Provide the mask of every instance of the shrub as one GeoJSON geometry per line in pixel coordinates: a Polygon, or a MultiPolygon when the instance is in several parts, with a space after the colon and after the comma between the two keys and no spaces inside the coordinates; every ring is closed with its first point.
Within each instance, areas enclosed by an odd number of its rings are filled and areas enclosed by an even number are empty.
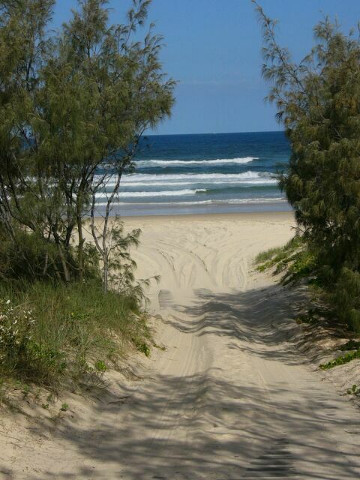
{"type": "Polygon", "coordinates": [[[340,356],[335,359],[324,364],[321,364],[320,367],[323,370],[327,370],[335,367],[341,365],[343,365],[353,360],[358,359],[360,358],[360,350],[356,350],[358,351],[351,352],[346,354],[342,356],[340,356]]]}
{"type": "MultiPolygon", "coordinates": [[[[4,281],[32,281],[41,280],[58,282],[63,280],[63,274],[60,255],[58,249],[53,241],[45,239],[41,236],[18,228],[14,228],[12,237],[0,228],[0,277],[4,281]]],[[[88,279],[100,278],[99,261],[97,253],[94,247],[90,244],[86,244],[83,251],[84,263],[84,276],[88,279]]],[[[73,279],[77,280],[79,276],[77,253],[75,248],[71,247],[66,252],[67,265],[73,279]]]]}
{"type": "Polygon", "coordinates": [[[91,377],[99,377],[107,368],[107,364],[115,365],[118,361],[131,346],[147,355],[149,348],[147,342],[150,338],[150,332],[144,316],[140,311],[136,299],[113,292],[104,293],[100,282],[75,283],[68,286],[63,284],[54,285],[41,282],[23,285],[0,285],[0,298],[12,299],[0,302],[0,372],[5,376],[55,387],[59,387],[69,381],[79,385],[91,377]],[[146,352],[142,345],[147,345],[146,352]]]}
{"type": "Polygon", "coordinates": [[[277,274],[284,272],[283,283],[290,283],[299,280],[304,277],[307,277],[315,271],[317,263],[315,254],[310,251],[304,238],[296,234],[284,247],[274,248],[259,254],[254,261],[258,264],[257,269],[260,271],[264,271],[273,267],[275,267],[274,273],[277,274]]]}
{"type": "Polygon", "coordinates": [[[36,334],[37,327],[33,312],[24,306],[13,306],[10,300],[5,301],[0,301],[0,358],[1,370],[16,377],[20,376],[27,379],[36,379],[42,383],[50,383],[53,377],[61,374],[66,369],[66,364],[64,356],[60,351],[53,349],[39,341],[36,334]]]}
{"type": "Polygon", "coordinates": [[[347,268],[343,268],[335,285],[330,297],[339,318],[353,330],[360,333],[360,273],[347,268]]]}

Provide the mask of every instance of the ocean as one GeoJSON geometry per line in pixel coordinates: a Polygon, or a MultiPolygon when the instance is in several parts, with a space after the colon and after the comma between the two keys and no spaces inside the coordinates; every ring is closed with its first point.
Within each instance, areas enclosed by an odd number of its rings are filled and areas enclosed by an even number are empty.
{"type": "MultiPolygon", "coordinates": [[[[289,160],[290,152],[289,144],[283,132],[260,132],[254,133],[205,134],[181,135],[155,135],[142,138],[136,160],[136,172],[123,177],[121,189],[112,209],[112,214],[121,216],[220,213],[266,211],[287,211],[291,209],[284,196],[278,187],[275,175],[289,160]]],[[[99,196],[98,205],[100,209],[104,201],[105,192],[99,196]]]]}

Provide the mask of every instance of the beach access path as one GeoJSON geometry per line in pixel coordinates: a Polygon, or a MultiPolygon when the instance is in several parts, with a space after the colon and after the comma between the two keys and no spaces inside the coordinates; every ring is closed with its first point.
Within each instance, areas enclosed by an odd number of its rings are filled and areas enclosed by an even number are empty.
{"type": "MultiPolygon", "coordinates": [[[[78,404],[73,418],[64,419],[57,427],[44,434],[24,427],[22,438],[15,430],[11,459],[6,465],[9,479],[22,478],[32,479],[231,480],[262,478],[339,480],[360,478],[360,413],[345,396],[340,396],[333,385],[323,379],[320,373],[295,347],[292,341],[295,323],[292,319],[299,299],[296,293],[280,287],[271,276],[255,272],[253,264],[254,256],[263,250],[284,244],[294,233],[294,219],[290,213],[131,218],[126,220],[127,228],[143,228],[142,243],[134,255],[137,262],[139,279],[161,274],[160,282],[150,288],[150,309],[154,316],[155,341],[160,348],[154,348],[150,358],[140,362],[128,380],[113,373],[111,391],[91,403],[78,404]]],[[[0,465],[4,464],[5,453],[2,449],[0,465]]]]}

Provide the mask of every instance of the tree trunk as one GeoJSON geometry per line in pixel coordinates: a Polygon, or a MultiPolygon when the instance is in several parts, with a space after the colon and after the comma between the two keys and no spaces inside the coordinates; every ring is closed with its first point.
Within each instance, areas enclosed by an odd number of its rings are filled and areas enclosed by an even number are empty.
{"type": "Polygon", "coordinates": [[[60,257],[64,275],[65,282],[66,281],[68,284],[71,280],[71,278],[67,263],[64,253],[61,247],[60,243],[58,243],[58,249],[60,257]]]}
{"type": "Polygon", "coordinates": [[[52,226],[52,231],[55,242],[57,246],[61,262],[65,281],[68,283],[71,281],[71,278],[68,266],[66,257],[63,250],[59,236],[56,229],[56,225],[52,226]]]}
{"type": "Polygon", "coordinates": [[[103,259],[103,288],[105,293],[109,292],[108,291],[108,280],[109,268],[107,254],[104,254],[103,259]]]}
{"type": "Polygon", "coordinates": [[[78,260],[79,276],[79,280],[82,282],[84,278],[84,246],[85,240],[83,234],[83,229],[82,220],[79,216],[77,217],[78,235],[79,240],[78,245],[78,260]]]}

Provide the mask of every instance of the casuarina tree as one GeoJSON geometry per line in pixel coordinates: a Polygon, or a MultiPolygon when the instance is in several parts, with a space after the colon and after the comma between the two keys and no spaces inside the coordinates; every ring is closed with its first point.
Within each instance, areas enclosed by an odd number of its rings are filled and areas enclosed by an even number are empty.
{"type": "Polygon", "coordinates": [[[76,277],[83,280],[86,260],[92,247],[86,244],[84,230],[84,217],[94,215],[96,198],[100,191],[105,198],[104,222],[101,231],[92,226],[92,232],[102,260],[107,260],[109,233],[108,220],[112,203],[120,187],[122,175],[135,169],[133,159],[141,136],[147,128],[155,126],[169,114],[173,103],[173,82],[164,76],[159,58],[161,38],[153,32],[153,25],[148,26],[143,36],[150,0],[134,0],[124,25],[110,22],[106,0],[79,0],[70,20],[55,34],[50,31],[54,0],[22,0],[17,2],[1,1],[0,14],[0,155],[1,161],[0,184],[0,212],[2,228],[15,239],[19,237],[18,230],[30,232],[44,248],[40,250],[36,275],[46,275],[53,271],[66,282],[76,277]]]}
{"type": "Polygon", "coordinates": [[[276,38],[276,22],[268,17],[260,6],[255,3],[263,29],[264,55],[263,75],[272,85],[268,99],[276,104],[278,120],[283,124],[291,146],[291,156],[289,166],[282,176],[280,183],[295,211],[297,221],[311,250],[316,254],[318,267],[317,274],[323,283],[332,294],[332,298],[340,316],[355,328],[360,328],[360,130],[360,49],[359,32],[351,31],[348,36],[342,32],[339,25],[326,18],[317,24],[314,29],[315,45],[301,62],[293,61],[288,50],[280,46],[276,38]]]}

